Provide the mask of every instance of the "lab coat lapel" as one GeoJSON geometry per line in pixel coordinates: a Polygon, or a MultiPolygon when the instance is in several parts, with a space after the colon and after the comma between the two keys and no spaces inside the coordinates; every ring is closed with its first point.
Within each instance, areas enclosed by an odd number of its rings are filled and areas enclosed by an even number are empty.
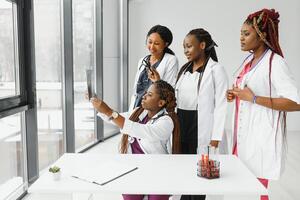
{"type": "Polygon", "coordinates": [[[203,87],[203,86],[206,82],[208,78],[208,76],[209,78],[212,72],[212,66],[216,63],[214,62],[213,62],[211,58],[210,58],[205,69],[201,82],[199,90],[200,92],[201,90],[203,87]]]}

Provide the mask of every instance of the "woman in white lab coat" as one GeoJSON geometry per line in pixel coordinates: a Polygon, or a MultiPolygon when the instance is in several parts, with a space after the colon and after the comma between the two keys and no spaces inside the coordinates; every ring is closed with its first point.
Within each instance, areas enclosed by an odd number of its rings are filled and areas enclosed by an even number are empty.
{"type": "MultiPolygon", "coordinates": [[[[105,120],[111,119],[121,130],[123,134],[121,144],[120,152],[123,153],[146,154],[157,154],[180,153],[180,144],[179,125],[177,116],[175,112],[176,103],[175,92],[172,86],[163,80],[161,80],[154,83],[149,87],[147,92],[143,97],[141,104],[142,107],[136,109],[129,118],[125,117],[113,110],[103,101],[97,98],[92,98],[91,101],[96,110],[101,114],[100,116],[105,120]],[[172,136],[172,151],[170,147],[170,140],[172,136]]],[[[169,195],[148,195],[148,200],[165,200],[169,199],[169,195]]],[[[123,195],[124,200],[142,200],[145,195],[123,195]]]]}
{"type": "MultiPolygon", "coordinates": [[[[226,96],[226,92],[228,88],[228,80],[227,75],[223,67],[218,62],[218,61],[215,49],[216,44],[212,39],[210,34],[206,30],[198,28],[190,31],[185,38],[183,43],[184,51],[188,61],[180,70],[175,87],[177,102],[177,112],[180,123],[181,142],[182,154],[197,154],[197,147],[210,145],[218,148],[219,143],[222,139],[224,131],[227,105],[226,96]]],[[[205,199],[205,195],[192,196],[190,195],[183,195],[180,200],[194,200],[205,199]]],[[[149,75],[153,81],[159,79],[158,73],[153,72],[153,76],[149,75]]]]}
{"type": "MultiPolygon", "coordinates": [[[[235,99],[235,107],[233,125],[234,134],[233,147],[233,153],[238,156],[259,179],[267,189],[269,179],[277,180],[283,170],[284,152],[284,146],[286,135],[286,112],[289,111],[299,110],[300,96],[299,91],[284,59],[278,40],[278,32],[279,14],[273,10],[263,9],[248,16],[242,27],[240,40],[242,51],[250,51],[251,53],[244,61],[241,65],[243,68],[235,81],[235,85],[233,89],[227,91],[227,100],[230,102],[235,99]]],[[[262,200],[268,199],[268,196],[261,196],[262,200]]]]}
{"type": "Polygon", "coordinates": [[[148,71],[150,66],[158,71],[160,75],[161,79],[166,81],[173,86],[174,86],[176,80],[176,76],[178,72],[178,62],[177,58],[174,53],[169,47],[171,45],[173,38],[172,32],[166,27],[161,25],[157,25],[152,27],[147,34],[146,46],[150,54],[144,57],[139,60],[133,88],[133,94],[130,102],[129,111],[141,105],[142,98],[144,94],[152,83],[148,76],[148,71]]]}

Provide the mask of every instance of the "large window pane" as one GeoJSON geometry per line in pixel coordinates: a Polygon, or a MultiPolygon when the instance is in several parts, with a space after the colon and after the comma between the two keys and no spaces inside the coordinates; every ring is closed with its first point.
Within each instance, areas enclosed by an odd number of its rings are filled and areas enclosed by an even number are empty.
{"type": "Polygon", "coordinates": [[[25,182],[24,167],[24,156],[23,158],[24,152],[23,139],[21,118],[21,114],[17,114],[0,119],[0,156],[1,160],[0,169],[0,199],[5,199],[15,193],[19,191],[24,191],[25,182]]]}
{"type": "Polygon", "coordinates": [[[19,80],[18,71],[19,67],[18,60],[18,46],[17,33],[16,10],[16,5],[8,1],[4,0],[0,0],[0,60],[0,99],[6,97],[18,95],[20,94],[19,89],[19,83],[18,85],[19,80]]]}
{"type": "Polygon", "coordinates": [[[95,28],[95,18],[94,11],[95,7],[94,0],[73,0],[73,44],[74,52],[73,50],[74,60],[74,98],[75,140],[75,147],[77,151],[86,146],[96,141],[96,135],[94,127],[95,125],[94,110],[88,100],[85,99],[85,91],[87,91],[86,74],[86,70],[90,70],[92,74],[92,80],[93,84],[95,83],[94,79],[95,57],[95,45],[94,40],[95,28]]]}
{"type": "MultiPolygon", "coordinates": [[[[119,9],[119,0],[103,0],[103,67],[103,97],[106,102],[115,110],[119,111],[120,106],[120,84],[119,79],[120,67],[120,46],[119,13],[115,11],[119,9]]],[[[105,138],[119,132],[119,129],[115,126],[109,123],[104,123],[104,136],[105,138]]]]}
{"type": "Polygon", "coordinates": [[[62,43],[61,34],[61,0],[34,0],[34,5],[35,39],[36,74],[37,88],[37,102],[38,136],[39,158],[39,164],[40,170],[52,163],[64,153],[64,144],[62,116],[62,43]]]}

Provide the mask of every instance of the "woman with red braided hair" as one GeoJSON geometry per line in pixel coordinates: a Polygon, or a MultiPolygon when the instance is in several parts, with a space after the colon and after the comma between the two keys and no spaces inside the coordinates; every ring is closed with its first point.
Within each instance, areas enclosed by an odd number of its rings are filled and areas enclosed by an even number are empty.
{"type": "MultiPolygon", "coordinates": [[[[97,98],[92,98],[91,101],[93,105],[99,113],[98,114],[102,119],[111,121],[120,128],[123,135],[121,140],[120,151],[122,153],[145,154],[166,154],[171,153],[176,154],[180,153],[180,134],[178,118],[175,112],[176,103],[175,92],[172,86],[165,81],[161,80],[155,82],[148,88],[147,92],[143,97],[141,103],[141,107],[136,108],[128,119],[125,114],[119,114],[111,109],[105,102],[97,98]],[[170,142],[172,139],[172,148],[170,142]]],[[[123,196],[124,200],[142,200],[145,195],[138,195],[124,194],[123,196]]],[[[148,200],[169,200],[169,195],[148,195],[148,200]]]]}
{"type": "MultiPolygon", "coordinates": [[[[282,161],[285,154],[286,130],[286,112],[299,110],[300,96],[299,91],[284,59],[279,43],[278,31],[279,13],[272,9],[264,9],[249,15],[242,26],[240,39],[242,51],[248,51],[251,53],[244,61],[241,66],[243,68],[237,77],[233,89],[227,91],[227,99],[230,103],[235,100],[235,108],[233,126],[234,133],[233,148],[233,154],[237,155],[258,178],[263,185],[267,188],[269,179],[278,179],[283,169],[282,161]]],[[[268,199],[268,196],[261,196],[262,200],[268,199]]]]}

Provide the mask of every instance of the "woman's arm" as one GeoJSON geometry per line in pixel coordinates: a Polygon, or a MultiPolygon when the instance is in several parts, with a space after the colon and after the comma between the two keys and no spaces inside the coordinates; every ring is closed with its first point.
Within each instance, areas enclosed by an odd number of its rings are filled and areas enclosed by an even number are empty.
{"type": "MultiPolygon", "coordinates": [[[[112,115],[113,111],[105,102],[97,98],[91,98],[91,102],[96,110],[101,113],[107,115],[105,116],[110,117],[112,115]]],[[[112,119],[115,124],[120,128],[122,129],[124,125],[125,119],[120,113],[117,118],[113,119],[112,119]]]]}
{"type": "Polygon", "coordinates": [[[143,124],[129,120],[125,120],[124,126],[123,127],[122,132],[134,137],[142,139],[146,139],[149,141],[156,141],[169,140],[173,130],[174,126],[172,119],[168,116],[167,115],[160,117],[157,119],[152,123],[143,124]]]}
{"type": "Polygon", "coordinates": [[[255,95],[249,87],[245,87],[244,89],[236,88],[233,89],[233,94],[238,97],[242,100],[254,103],[268,108],[276,110],[289,112],[292,111],[300,111],[300,104],[298,104],[295,102],[289,99],[285,98],[274,98],[259,96],[255,96],[255,95]]]}

